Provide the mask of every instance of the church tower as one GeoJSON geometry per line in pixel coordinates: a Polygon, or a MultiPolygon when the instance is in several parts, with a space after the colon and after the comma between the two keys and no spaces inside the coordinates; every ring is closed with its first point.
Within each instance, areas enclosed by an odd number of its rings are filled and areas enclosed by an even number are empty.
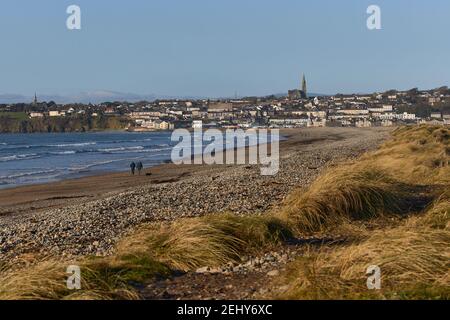
{"type": "Polygon", "coordinates": [[[33,105],[35,105],[35,107],[38,103],[37,99],[37,95],[36,92],[34,96],[33,105]]]}
{"type": "Polygon", "coordinates": [[[307,84],[305,76],[305,74],[303,74],[302,81],[302,87],[301,91],[302,90],[305,97],[307,97],[307,84]]]}

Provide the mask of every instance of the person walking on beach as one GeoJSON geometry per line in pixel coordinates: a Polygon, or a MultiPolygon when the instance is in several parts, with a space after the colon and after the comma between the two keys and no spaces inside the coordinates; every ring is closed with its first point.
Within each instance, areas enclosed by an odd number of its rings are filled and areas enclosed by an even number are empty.
{"type": "Polygon", "coordinates": [[[137,166],[138,174],[141,175],[141,170],[143,169],[143,165],[142,162],[139,161],[137,164],[137,166]]]}
{"type": "Polygon", "coordinates": [[[130,164],[131,172],[131,174],[134,175],[135,173],[136,164],[133,162],[130,164]]]}

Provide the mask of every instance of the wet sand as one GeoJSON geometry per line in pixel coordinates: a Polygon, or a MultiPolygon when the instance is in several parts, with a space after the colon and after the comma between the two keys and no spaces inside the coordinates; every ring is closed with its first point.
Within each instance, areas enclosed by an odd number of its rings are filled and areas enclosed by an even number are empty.
{"type": "Polygon", "coordinates": [[[4,216],[12,214],[26,213],[30,211],[37,211],[65,206],[75,204],[81,202],[100,199],[113,193],[126,191],[133,188],[147,184],[156,184],[179,181],[181,179],[204,169],[210,170],[211,167],[188,165],[179,166],[172,164],[165,164],[145,169],[141,175],[133,175],[129,172],[112,173],[65,180],[57,182],[24,186],[8,189],[0,190],[0,215],[4,216]]]}

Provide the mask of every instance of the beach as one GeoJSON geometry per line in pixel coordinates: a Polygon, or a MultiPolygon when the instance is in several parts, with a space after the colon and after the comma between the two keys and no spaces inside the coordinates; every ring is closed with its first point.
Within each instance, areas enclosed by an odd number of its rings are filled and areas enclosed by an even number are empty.
{"type": "Polygon", "coordinates": [[[324,169],[342,161],[353,159],[365,152],[374,149],[389,137],[392,129],[380,128],[314,128],[310,129],[287,129],[280,132],[288,140],[280,142],[280,172],[274,176],[261,176],[259,165],[183,165],[165,164],[146,169],[142,176],[131,176],[128,172],[98,175],[45,184],[19,187],[0,191],[0,260],[22,258],[27,255],[40,256],[60,256],[73,257],[87,255],[107,255],[113,252],[115,243],[122,237],[143,223],[152,223],[176,220],[181,217],[207,215],[222,212],[229,212],[240,215],[261,214],[274,209],[274,204],[280,202],[294,188],[308,186],[324,169]]]}

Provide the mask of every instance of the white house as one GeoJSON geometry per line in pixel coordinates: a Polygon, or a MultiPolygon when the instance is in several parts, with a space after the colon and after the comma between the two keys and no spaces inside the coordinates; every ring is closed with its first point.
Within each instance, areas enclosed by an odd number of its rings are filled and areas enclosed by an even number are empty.
{"type": "Polygon", "coordinates": [[[203,122],[200,120],[194,120],[192,124],[192,128],[197,129],[202,129],[203,125],[203,122]]]}
{"type": "Polygon", "coordinates": [[[30,118],[40,118],[44,117],[44,114],[40,112],[31,112],[29,115],[30,118]]]}

